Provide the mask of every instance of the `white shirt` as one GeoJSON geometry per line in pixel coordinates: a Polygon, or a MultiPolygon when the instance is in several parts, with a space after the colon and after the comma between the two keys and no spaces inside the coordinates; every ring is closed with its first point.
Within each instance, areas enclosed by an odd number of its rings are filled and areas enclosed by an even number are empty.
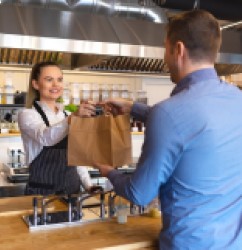
{"type": "MultiPolygon", "coordinates": [[[[57,104],[58,108],[58,112],[56,113],[51,110],[45,103],[37,102],[47,116],[50,125],[48,128],[42,118],[35,108],[27,109],[20,110],[18,114],[18,122],[21,133],[24,148],[26,155],[26,162],[28,166],[39,154],[42,150],[44,146],[53,146],[64,138],[68,133],[68,118],[64,116],[63,109],[63,104],[57,104]]],[[[79,166],[78,169],[78,174],[80,175],[81,181],[85,189],[91,186],[91,180],[87,168],[79,166]]]]}

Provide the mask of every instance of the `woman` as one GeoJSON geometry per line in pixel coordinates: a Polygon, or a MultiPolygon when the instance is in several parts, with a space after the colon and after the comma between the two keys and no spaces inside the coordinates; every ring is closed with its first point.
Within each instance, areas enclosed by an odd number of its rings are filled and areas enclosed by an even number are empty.
{"type": "Polygon", "coordinates": [[[78,110],[69,116],[67,114],[60,103],[56,102],[58,98],[62,96],[63,90],[63,75],[61,70],[58,65],[52,62],[42,62],[35,65],[32,69],[29,82],[29,88],[27,96],[26,108],[19,112],[18,120],[24,147],[26,154],[26,160],[29,165],[30,174],[28,183],[26,187],[26,195],[36,194],[45,195],[63,193],[71,194],[79,191],[81,182],[80,178],[85,189],[89,189],[91,184],[90,177],[85,167],[77,167],[71,166],[67,166],[67,145],[68,125],[73,115],[83,117],[88,117],[94,114],[94,107],[90,104],[81,104],[78,110]]]}

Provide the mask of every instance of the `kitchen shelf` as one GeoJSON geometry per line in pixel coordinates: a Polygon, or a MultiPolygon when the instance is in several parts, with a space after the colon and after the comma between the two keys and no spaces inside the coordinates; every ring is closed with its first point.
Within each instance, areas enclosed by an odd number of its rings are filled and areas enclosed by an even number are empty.
{"type": "MultiPolygon", "coordinates": [[[[0,137],[8,137],[21,136],[21,133],[0,133],[0,137]]],[[[142,135],[145,133],[143,132],[131,132],[132,135],[142,135]]]]}
{"type": "Polygon", "coordinates": [[[132,135],[144,135],[144,132],[131,132],[132,135]]]}
{"type": "Polygon", "coordinates": [[[21,136],[21,134],[19,133],[0,133],[0,138],[5,137],[12,137],[21,136]]]}
{"type": "Polygon", "coordinates": [[[25,104],[0,104],[0,109],[3,108],[20,108],[25,106],[25,104]]]}

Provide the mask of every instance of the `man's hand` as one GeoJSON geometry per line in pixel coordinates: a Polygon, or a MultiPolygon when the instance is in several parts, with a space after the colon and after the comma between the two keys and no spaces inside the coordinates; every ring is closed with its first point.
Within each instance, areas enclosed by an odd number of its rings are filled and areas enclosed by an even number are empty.
{"type": "Polygon", "coordinates": [[[95,163],[93,167],[99,170],[101,174],[101,176],[106,177],[107,177],[108,173],[112,171],[113,170],[115,169],[111,166],[101,164],[95,163]]]}
{"type": "Polygon", "coordinates": [[[133,101],[128,100],[120,98],[115,98],[117,99],[109,99],[105,101],[105,103],[107,107],[108,111],[114,115],[125,114],[129,114],[131,111],[133,105],[133,101]]]}

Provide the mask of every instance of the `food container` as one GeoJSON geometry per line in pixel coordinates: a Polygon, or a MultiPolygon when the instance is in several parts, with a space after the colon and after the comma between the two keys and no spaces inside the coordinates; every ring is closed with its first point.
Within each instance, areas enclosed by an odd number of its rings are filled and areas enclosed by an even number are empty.
{"type": "Polygon", "coordinates": [[[97,89],[93,90],[92,91],[91,97],[92,96],[91,98],[93,102],[99,102],[100,98],[99,94],[99,90],[97,89]]]}
{"type": "Polygon", "coordinates": [[[14,94],[12,93],[1,93],[1,104],[14,104],[14,94]]]}
{"type": "Polygon", "coordinates": [[[80,105],[80,101],[81,101],[80,97],[72,97],[71,100],[71,104],[80,105]]]}
{"type": "Polygon", "coordinates": [[[82,83],[81,88],[80,94],[81,98],[81,102],[85,102],[92,99],[90,98],[92,97],[91,94],[90,84],[88,83],[82,83]]]}
{"type": "Polygon", "coordinates": [[[80,93],[81,87],[80,83],[72,83],[70,84],[71,96],[74,98],[80,98],[80,93]]]}
{"type": "Polygon", "coordinates": [[[8,123],[6,122],[1,122],[0,125],[0,130],[2,134],[10,133],[9,132],[8,123]]]}
{"type": "Polygon", "coordinates": [[[117,221],[119,224],[123,224],[127,223],[128,213],[129,213],[128,208],[127,206],[121,205],[122,206],[117,206],[116,211],[117,217],[117,221]]]}
{"type": "Polygon", "coordinates": [[[3,92],[5,93],[9,93],[13,94],[14,92],[14,87],[11,85],[6,85],[6,83],[3,87],[3,92]]]}
{"type": "Polygon", "coordinates": [[[146,91],[140,90],[138,90],[136,94],[137,94],[137,96],[136,101],[142,103],[147,104],[147,95],[146,91]]]}
{"type": "Polygon", "coordinates": [[[81,92],[81,101],[83,102],[87,101],[91,99],[91,91],[87,89],[83,89],[81,92]]]}
{"type": "MultiPolygon", "coordinates": [[[[64,88],[63,91],[63,95],[62,96],[64,105],[68,105],[70,102],[70,93],[71,95],[70,89],[66,88],[64,88]]],[[[79,98],[78,96],[77,98],[79,98]]]]}

